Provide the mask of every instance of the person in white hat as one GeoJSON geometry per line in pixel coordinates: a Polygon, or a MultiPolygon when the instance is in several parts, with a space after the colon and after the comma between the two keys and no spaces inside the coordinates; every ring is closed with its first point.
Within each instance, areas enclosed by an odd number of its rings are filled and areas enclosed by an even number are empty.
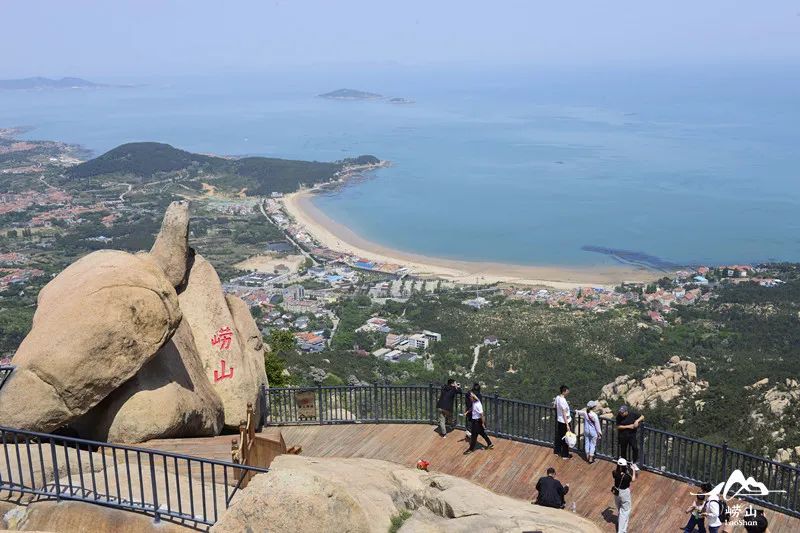
{"type": "Polygon", "coordinates": [[[617,533],[627,533],[628,529],[628,523],[632,507],[632,502],[630,486],[636,479],[636,471],[630,468],[628,461],[624,458],[620,457],[617,461],[617,466],[612,474],[614,481],[614,485],[611,490],[615,498],[615,502],[618,512],[618,520],[617,533]]]}
{"type": "Polygon", "coordinates": [[[595,463],[594,457],[597,444],[602,437],[602,430],[598,416],[594,410],[599,403],[593,400],[588,402],[584,410],[577,411],[578,415],[584,418],[584,446],[587,462],[591,464],[595,463]]]}

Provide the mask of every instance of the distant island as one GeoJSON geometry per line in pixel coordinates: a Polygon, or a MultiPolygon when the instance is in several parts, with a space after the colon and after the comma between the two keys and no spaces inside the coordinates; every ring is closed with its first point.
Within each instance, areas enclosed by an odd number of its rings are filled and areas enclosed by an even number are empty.
{"type": "Polygon", "coordinates": [[[384,98],[382,94],[373,93],[351,89],[339,89],[331,92],[318,95],[321,98],[343,100],[371,100],[384,98]]]}
{"type": "Polygon", "coordinates": [[[97,83],[80,78],[72,77],[64,77],[60,79],[47,78],[43,77],[28,77],[30,78],[0,80],[0,90],[20,90],[43,89],[77,89],[111,87],[121,87],[117,86],[97,83]]]}
{"type": "Polygon", "coordinates": [[[319,95],[317,97],[334,100],[381,100],[393,104],[414,104],[413,100],[401,97],[387,97],[380,94],[351,89],[340,89],[319,95]]]}

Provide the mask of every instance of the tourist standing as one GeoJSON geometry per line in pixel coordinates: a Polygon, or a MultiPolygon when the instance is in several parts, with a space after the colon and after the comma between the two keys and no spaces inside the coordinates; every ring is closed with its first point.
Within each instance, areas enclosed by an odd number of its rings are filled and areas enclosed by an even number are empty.
{"type": "Polygon", "coordinates": [[[475,382],[469,392],[468,391],[464,393],[464,398],[466,410],[465,415],[465,441],[470,441],[471,435],[471,416],[472,394],[473,393],[482,401],[481,387],[479,383],[475,382]]]}
{"type": "Polygon", "coordinates": [[[612,474],[614,481],[614,485],[612,488],[618,513],[618,522],[617,533],[627,533],[628,529],[628,524],[632,507],[632,502],[630,485],[636,480],[636,471],[629,467],[628,461],[623,458],[619,458],[617,462],[617,466],[612,474]]]}
{"type": "Polygon", "coordinates": [[[547,475],[539,479],[536,485],[537,495],[535,503],[542,506],[564,509],[565,505],[565,496],[569,490],[569,484],[563,484],[555,478],[556,471],[553,467],[547,469],[547,475]]]}
{"type": "Polygon", "coordinates": [[[570,408],[566,398],[569,394],[570,390],[566,385],[561,385],[559,395],[555,397],[554,404],[556,411],[556,431],[554,443],[554,453],[565,459],[569,459],[572,457],[567,444],[563,439],[570,427],[571,421],[570,408]]]}
{"type": "Polygon", "coordinates": [[[474,391],[470,391],[471,401],[471,407],[468,412],[471,418],[471,430],[470,445],[469,449],[464,452],[465,455],[472,453],[477,445],[477,437],[480,435],[486,441],[486,449],[492,449],[493,445],[485,430],[485,422],[482,403],[480,399],[474,391]]]}
{"type": "Polygon", "coordinates": [[[638,470],[639,468],[637,464],[639,455],[637,433],[638,428],[644,420],[644,416],[632,411],[625,404],[619,408],[616,418],[617,428],[619,440],[619,455],[630,463],[633,470],[638,470]]]}
{"type": "Polygon", "coordinates": [[[439,428],[442,438],[446,438],[448,426],[452,427],[454,425],[453,416],[455,397],[461,392],[460,385],[453,379],[448,379],[447,384],[442,386],[439,398],[437,404],[439,428]]]}
{"type": "Polygon", "coordinates": [[[584,417],[584,444],[587,462],[591,464],[595,464],[595,454],[597,443],[602,437],[602,431],[598,415],[594,410],[599,403],[593,400],[587,403],[585,410],[577,412],[584,417]]]}

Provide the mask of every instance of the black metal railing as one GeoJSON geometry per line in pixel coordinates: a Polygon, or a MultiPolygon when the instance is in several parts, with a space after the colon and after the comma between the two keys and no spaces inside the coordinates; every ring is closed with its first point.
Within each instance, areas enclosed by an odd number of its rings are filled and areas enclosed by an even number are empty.
{"type": "MultiPolygon", "coordinates": [[[[697,484],[707,481],[716,484],[726,480],[732,471],[737,469],[763,483],[773,492],[765,496],[744,498],[755,503],[800,518],[800,468],[729,448],[642,425],[638,431],[639,458],[638,465],[644,469],[666,476],[697,484]]],[[[439,389],[433,385],[423,386],[372,385],[368,386],[323,386],[307,388],[270,388],[267,393],[264,422],[269,425],[367,423],[436,423],[439,389]]],[[[553,406],[502,398],[496,395],[485,395],[483,399],[484,411],[489,433],[499,437],[538,445],[553,446],[556,428],[556,412],[553,406]]],[[[612,460],[618,457],[618,436],[613,420],[601,419],[602,438],[597,442],[596,457],[612,460]]],[[[581,451],[583,447],[583,425],[580,417],[573,413],[574,427],[581,451]]],[[[455,408],[456,413],[464,413],[463,396],[458,396],[455,408]]],[[[463,429],[463,419],[457,418],[459,428],[463,429]]]]}
{"type": "Polygon", "coordinates": [[[155,520],[168,519],[191,525],[213,525],[227,507],[249,473],[268,472],[266,468],[260,468],[137,447],[105,443],[12,429],[0,426],[0,500],[52,499],[82,501],[124,510],[142,512],[153,516],[155,520]]]}
{"type": "Polygon", "coordinates": [[[0,365],[0,390],[13,371],[14,367],[10,365],[0,365]]]}

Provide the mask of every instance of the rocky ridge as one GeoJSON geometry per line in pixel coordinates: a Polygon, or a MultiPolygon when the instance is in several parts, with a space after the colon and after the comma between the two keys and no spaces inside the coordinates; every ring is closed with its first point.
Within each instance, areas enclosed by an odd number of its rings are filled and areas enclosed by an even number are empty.
{"type": "MultiPolygon", "coordinates": [[[[612,382],[602,387],[599,399],[600,412],[601,416],[608,417],[612,416],[611,403],[625,403],[635,410],[655,406],[658,401],[669,402],[677,399],[681,403],[691,399],[696,395],[708,388],[708,381],[698,379],[696,364],[687,360],[681,360],[679,356],[673,356],[666,365],[656,367],[649,370],[642,379],[638,380],[627,375],[619,376],[612,382]]],[[[702,407],[702,400],[694,400],[698,402],[698,407],[702,407]]]]}

